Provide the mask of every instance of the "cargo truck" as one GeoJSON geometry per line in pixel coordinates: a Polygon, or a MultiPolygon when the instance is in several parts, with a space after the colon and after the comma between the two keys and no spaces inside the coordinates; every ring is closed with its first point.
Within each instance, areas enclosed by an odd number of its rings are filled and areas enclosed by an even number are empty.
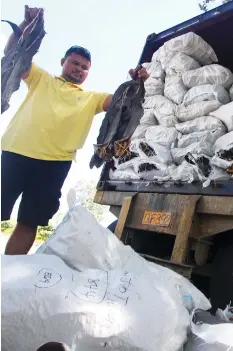
{"type": "MultiPolygon", "coordinates": [[[[214,309],[218,307],[224,308],[233,298],[233,180],[227,181],[217,181],[205,188],[198,181],[191,184],[180,182],[170,182],[160,183],[144,181],[115,181],[109,179],[109,164],[105,163],[101,174],[94,201],[99,204],[110,206],[110,211],[119,219],[109,227],[125,244],[129,245],[148,260],[168,267],[187,277],[210,298],[214,309]]],[[[167,41],[177,36],[190,32],[195,32],[211,45],[216,53],[220,64],[229,68],[233,73],[233,1],[225,4],[173,27],[158,34],[152,34],[148,36],[138,63],[150,62],[153,54],[167,41]]]]}

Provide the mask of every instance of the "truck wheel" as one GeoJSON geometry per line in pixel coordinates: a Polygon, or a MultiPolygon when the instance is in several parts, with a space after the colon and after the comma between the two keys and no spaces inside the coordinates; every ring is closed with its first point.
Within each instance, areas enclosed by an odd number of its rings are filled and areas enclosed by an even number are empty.
{"type": "Polygon", "coordinates": [[[213,261],[213,275],[210,287],[210,301],[212,305],[212,312],[215,313],[218,308],[225,309],[227,305],[232,304],[233,300],[233,243],[226,243],[218,248],[213,261]]]}

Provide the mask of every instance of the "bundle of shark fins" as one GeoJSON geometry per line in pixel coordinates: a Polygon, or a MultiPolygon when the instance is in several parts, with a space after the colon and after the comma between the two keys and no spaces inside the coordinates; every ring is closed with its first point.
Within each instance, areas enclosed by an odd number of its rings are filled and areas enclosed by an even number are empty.
{"type": "Polygon", "coordinates": [[[9,21],[1,21],[9,23],[13,30],[15,36],[15,40],[11,49],[4,56],[1,61],[1,113],[4,113],[9,107],[9,102],[11,97],[14,92],[18,90],[20,85],[21,79],[24,73],[30,70],[31,65],[33,56],[36,54],[46,33],[44,29],[44,22],[42,17],[39,12],[32,22],[23,31],[15,24],[9,21]]]}
{"type": "Polygon", "coordinates": [[[142,104],[144,100],[145,90],[143,81],[136,80],[137,71],[142,67],[138,66],[135,72],[135,78],[120,85],[114,94],[109,108],[102,123],[96,145],[94,145],[95,152],[90,161],[90,168],[96,167],[98,168],[106,161],[111,161],[113,157],[126,159],[130,158],[130,153],[129,148],[130,138],[135,130],[143,114],[143,109],[142,104]]]}

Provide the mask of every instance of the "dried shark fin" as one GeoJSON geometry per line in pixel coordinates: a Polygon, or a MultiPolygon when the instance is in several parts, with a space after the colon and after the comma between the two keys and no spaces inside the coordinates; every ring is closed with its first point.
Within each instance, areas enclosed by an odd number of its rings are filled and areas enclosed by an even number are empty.
{"type": "Polygon", "coordinates": [[[11,25],[15,35],[15,39],[13,43],[12,48],[2,57],[1,64],[1,78],[2,82],[1,87],[1,113],[5,112],[9,107],[9,102],[11,97],[14,92],[18,90],[20,85],[21,79],[24,73],[29,71],[31,66],[33,57],[38,51],[42,41],[43,37],[45,36],[44,23],[43,19],[39,12],[32,22],[27,26],[23,32],[21,30],[17,25],[9,21],[3,21],[11,25]]]}
{"type": "Polygon", "coordinates": [[[1,22],[5,22],[9,24],[11,27],[14,33],[16,39],[18,40],[22,37],[23,31],[14,23],[10,21],[6,20],[1,20],[1,22]]]}

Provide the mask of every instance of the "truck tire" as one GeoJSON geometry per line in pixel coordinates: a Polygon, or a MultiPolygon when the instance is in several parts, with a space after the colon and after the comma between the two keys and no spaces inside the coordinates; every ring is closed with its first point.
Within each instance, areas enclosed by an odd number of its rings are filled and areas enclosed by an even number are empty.
{"type": "MultiPolygon", "coordinates": [[[[227,239],[226,242],[222,241],[220,245],[217,249],[213,262],[213,275],[210,287],[210,301],[212,305],[212,312],[215,313],[218,308],[225,309],[227,305],[232,304],[233,302],[233,244],[232,239],[230,243],[227,239]]],[[[230,235],[233,235],[232,231],[230,235]]]]}

